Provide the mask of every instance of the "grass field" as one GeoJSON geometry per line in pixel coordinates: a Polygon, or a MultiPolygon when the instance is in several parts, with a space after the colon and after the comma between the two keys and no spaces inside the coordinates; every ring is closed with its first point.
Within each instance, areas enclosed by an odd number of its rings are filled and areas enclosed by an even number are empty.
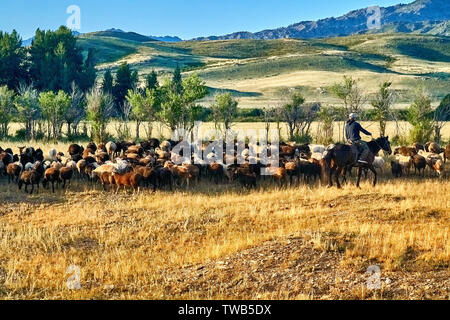
{"type": "Polygon", "coordinates": [[[181,189],[171,192],[142,192],[134,195],[123,191],[116,196],[100,190],[100,186],[76,180],[68,191],[42,191],[37,195],[26,195],[4,179],[0,179],[0,298],[5,299],[143,299],[449,299],[450,226],[450,183],[448,178],[439,179],[429,174],[423,179],[410,176],[400,180],[394,180],[387,173],[374,189],[367,181],[358,190],[352,183],[339,190],[304,184],[281,190],[265,180],[258,189],[250,191],[224,184],[217,186],[205,181],[188,191],[181,189]],[[366,269],[373,264],[381,267],[381,288],[368,291],[366,269]],[[70,290],[67,285],[70,276],[78,276],[74,271],[79,271],[80,290],[70,290]]]}
{"type": "MultiPolygon", "coordinates": [[[[408,137],[408,133],[410,129],[410,125],[405,122],[398,122],[398,128],[395,122],[389,122],[386,129],[386,134],[391,138],[399,134],[403,137],[408,137]]],[[[235,131],[244,130],[254,130],[258,133],[261,130],[265,130],[265,124],[261,122],[241,122],[233,124],[231,129],[235,131]]],[[[159,123],[153,123],[152,137],[156,137],[160,139],[166,139],[170,138],[170,130],[159,123]]],[[[334,122],[333,136],[334,141],[342,141],[343,133],[343,123],[334,122]]],[[[375,138],[379,136],[379,125],[375,122],[361,122],[362,126],[371,132],[375,138]]],[[[208,131],[215,128],[213,123],[207,122],[202,124],[199,131],[199,135],[202,139],[208,131]]],[[[107,127],[107,131],[109,135],[117,137],[119,124],[118,122],[112,122],[107,127]]],[[[450,121],[441,130],[442,137],[444,141],[450,141],[450,121]]],[[[280,123],[281,133],[281,140],[288,140],[289,135],[286,124],[280,123]]],[[[314,140],[315,140],[320,129],[319,123],[315,122],[311,125],[311,134],[314,140]]],[[[136,125],[133,121],[128,124],[130,132],[129,140],[135,140],[136,125]]],[[[23,127],[21,124],[14,123],[9,126],[9,135],[14,136],[15,132],[23,127]]],[[[141,139],[146,139],[146,130],[145,132],[146,122],[140,128],[141,139]]],[[[6,145],[16,148],[20,144],[27,144],[22,142],[14,143],[8,143],[4,144],[0,144],[4,149],[6,145]]],[[[271,123],[270,130],[277,130],[277,123],[271,123]]],[[[57,149],[58,143],[54,143],[57,149]]],[[[370,139],[368,136],[363,139],[370,139]]],[[[34,143],[39,145],[39,142],[34,143]]],[[[66,148],[63,152],[68,150],[66,148]]]]}
{"type": "MultiPolygon", "coordinates": [[[[159,71],[162,79],[178,65],[185,69],[185,74],[196,71],[214,91],[221,90],[231,90],[240,93],[240,107],[258,107],[275,106],[283,100],[283,90],[290,88],[300,88],[308,101],[318,101],[326,105],[338,105],[339,103],[326,88],[341,80],[344,75],[350,75],[359,80],[362,88],[369,94],[374,93],[382,82],[388,80],[393,82],[393,89],[397,92],[396,107],[410,106],[416,86],[423,86],[429,91],[435,105],[447,94],[450,83],[450,40],[446,37],[393,33],[394,34],[358,35],[338,38],[309,40],[292,39],[268,40],[190,41],[177,43],[143,42],[95,34],[83,35],[78,39],[83,50],[94,48],[100,58],[98,68],[102,72],[107,69],[116,69],[121,62],[127,61],[144,76],[154,69],[159,71]]],[[[211,102],[211,96],[201,102],[207,105],[211,102]]]]}

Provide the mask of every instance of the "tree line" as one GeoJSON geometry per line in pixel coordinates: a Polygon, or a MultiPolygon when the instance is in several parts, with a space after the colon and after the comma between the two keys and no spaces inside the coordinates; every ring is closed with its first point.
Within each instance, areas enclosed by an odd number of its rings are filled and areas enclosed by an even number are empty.
{"type": "Polygon", "coordinates": [[[334,134],[334,122],[340,123],[340,141],[345,119],[349,113],[359,113],[361,120],[370,120],[378,122],[381,135],[385,135],[387,121],[407,120],[412,126],[408,139],[412,141],[426,142],[432,138],[439,143],[441,139],[441,130],[450,116],[450,94],[445,98],[437,109],[432,109],[430,96],[422,89],[417,90],[414,101],[407,110],[396,110],[392,107],[397,97],[389,82],[382,83],[375,95],[368,96],[354,78],[345,76],[342,81],[327,89],[342,102],[340,107],[325,107],[318,103],[307,103],[299,90],[284,92],[280,106],[249,110],[239,108],[237,100],[228,92],[216,94],[213,102],[208,109],[197,103],[209,93],[204,81],[195,73],[183,78],[178,66],[170,76],[160,81],[155,70],[145,76],[141,84],[138,72],[124,61],[114,74],[108,69],[96,84],[95,53],[92,49],[83,55],[72,32],[64,26],[55,31],[42,31],[38,29],[30,47],[24,48],[20,37],[15,30],[11,34],[0,32],[0,139],[7,138],[11,121],[20,122],[23,126],[19,133],[23,139],[62,139],[65,127],[67,138],[75,140],[84,137],[101,141],[108,138],[107,125],[113,119],[119,119],[116,130],[120,138],[132,137],[128,124],[131,120],[136,123],[135,137],[139,140],[144,129],[146,137],[152,137],[154,123],[162,123],[173,132],[178,129],[184,129],[186,133],[192,131],[196,121],[213,121],[217,129],[227,131],[237,120],[256,119],[264,122],[267,132],[273,122],[281,133],[282,124],[288,126],[288,140],[300,142],[311,142],[311,125],[315,120],[320,124],[316,141],[326,144],[332,142],[334,134]],[[87,123],[91,129],[88,137],[87,123]]]}

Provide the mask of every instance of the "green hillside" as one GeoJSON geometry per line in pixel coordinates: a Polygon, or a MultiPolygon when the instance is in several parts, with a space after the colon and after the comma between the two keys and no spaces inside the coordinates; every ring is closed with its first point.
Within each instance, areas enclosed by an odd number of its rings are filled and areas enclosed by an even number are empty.
{"type": "Polygon", "coordinates": [[[333,104],[337,102],[326,90],[329,85],[341,80],[343,75],[351,75],[359,79],[368,92],[374,92],[381,81],[387,80],[392,81],[398,93],[398,104],[408,104],[415,87],[421,85],[428,88],[436,102],[450,91],[450,38],[441,36],[406,34],[397,33],[389,34],[374,34],[325,39],[303,40],[290,39],[268,40],[191,41],[175,43],[167,43],[156,41],[144,41],[138,37],[134,40],[127,35],[93,33],[79,37],[79,43],[84,50],[95,48],[99,70],[116,69],[120,61],[127,61],[144,76],[154,68],[163,76],[179,65],[186,72],[196,71],[214,91],[221,90],[229,90],[237,93],[243,106],[262,106],[275,103],[282,98],[282,93],[286,88],[297,87],[304,89],[307,99],[320,101],[333,104]]]}

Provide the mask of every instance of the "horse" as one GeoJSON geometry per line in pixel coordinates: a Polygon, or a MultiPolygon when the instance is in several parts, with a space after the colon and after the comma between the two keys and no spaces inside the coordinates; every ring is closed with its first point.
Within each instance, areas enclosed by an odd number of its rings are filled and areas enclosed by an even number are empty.
{"type": "Polygon", "coordinates": [[[328,179],[329,188],[333,186],[332,177],[334,173],[336,182],[338,188],[342,188],[339,181],[339,177],[342,173],[346,174],[348,168],[358,167],[358,177],[356,185],[359,189],[360,185],[360,181],[363,168],[367,168],[374,173],[374,177],[373,186],[375,186],[377,181],[377,172],[373,165],[373,161],[380,150],[386,151],[389,155],[393,153],[392,152],[388,137],[380,137],[382,138],[375,139],[367,143],[370,151],[367,159],[367,163],[358,163],[358,154],[356,151],[356,146],[354,146],[343,144],[337,144],[326,153],[322,165],[322,181],[324,182],[328,179]]]}

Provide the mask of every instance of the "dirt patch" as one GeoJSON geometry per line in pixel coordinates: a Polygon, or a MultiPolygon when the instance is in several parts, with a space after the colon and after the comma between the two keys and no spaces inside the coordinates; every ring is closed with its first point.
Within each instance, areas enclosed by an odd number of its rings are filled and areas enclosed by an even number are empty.
{"type": "MultiPolygon", "coordinates": [[[[204,299],[212,296],[236,299],[251,297],[258,299],[272,298],[277,299],[388,299],[423,299],[449,296],[449,278],[448,270],[426,273],[383,272],[381,267],[379,289],[371,290],[367,288],[368,275],[365,270],[356,270],[346,267],[341,267],[341,261],[345,254],[345,246],[350,243],[351,236],[341,237],[340,245],[345,245],[340,251],[336,236],[327,234],[322,235],[324,243],[328,241],[337,241],[336,251],[332,247],[318,248],[314,237],[304,234],[300,236],[295,236],[269,241],[222,259],[205,264],[188,266],[169,273],[167,278],[166,292],[167,296],[183,297],[194,296],[204,299]]],[[[414,258],[407,252],[408,261],[414,258]]]]}

